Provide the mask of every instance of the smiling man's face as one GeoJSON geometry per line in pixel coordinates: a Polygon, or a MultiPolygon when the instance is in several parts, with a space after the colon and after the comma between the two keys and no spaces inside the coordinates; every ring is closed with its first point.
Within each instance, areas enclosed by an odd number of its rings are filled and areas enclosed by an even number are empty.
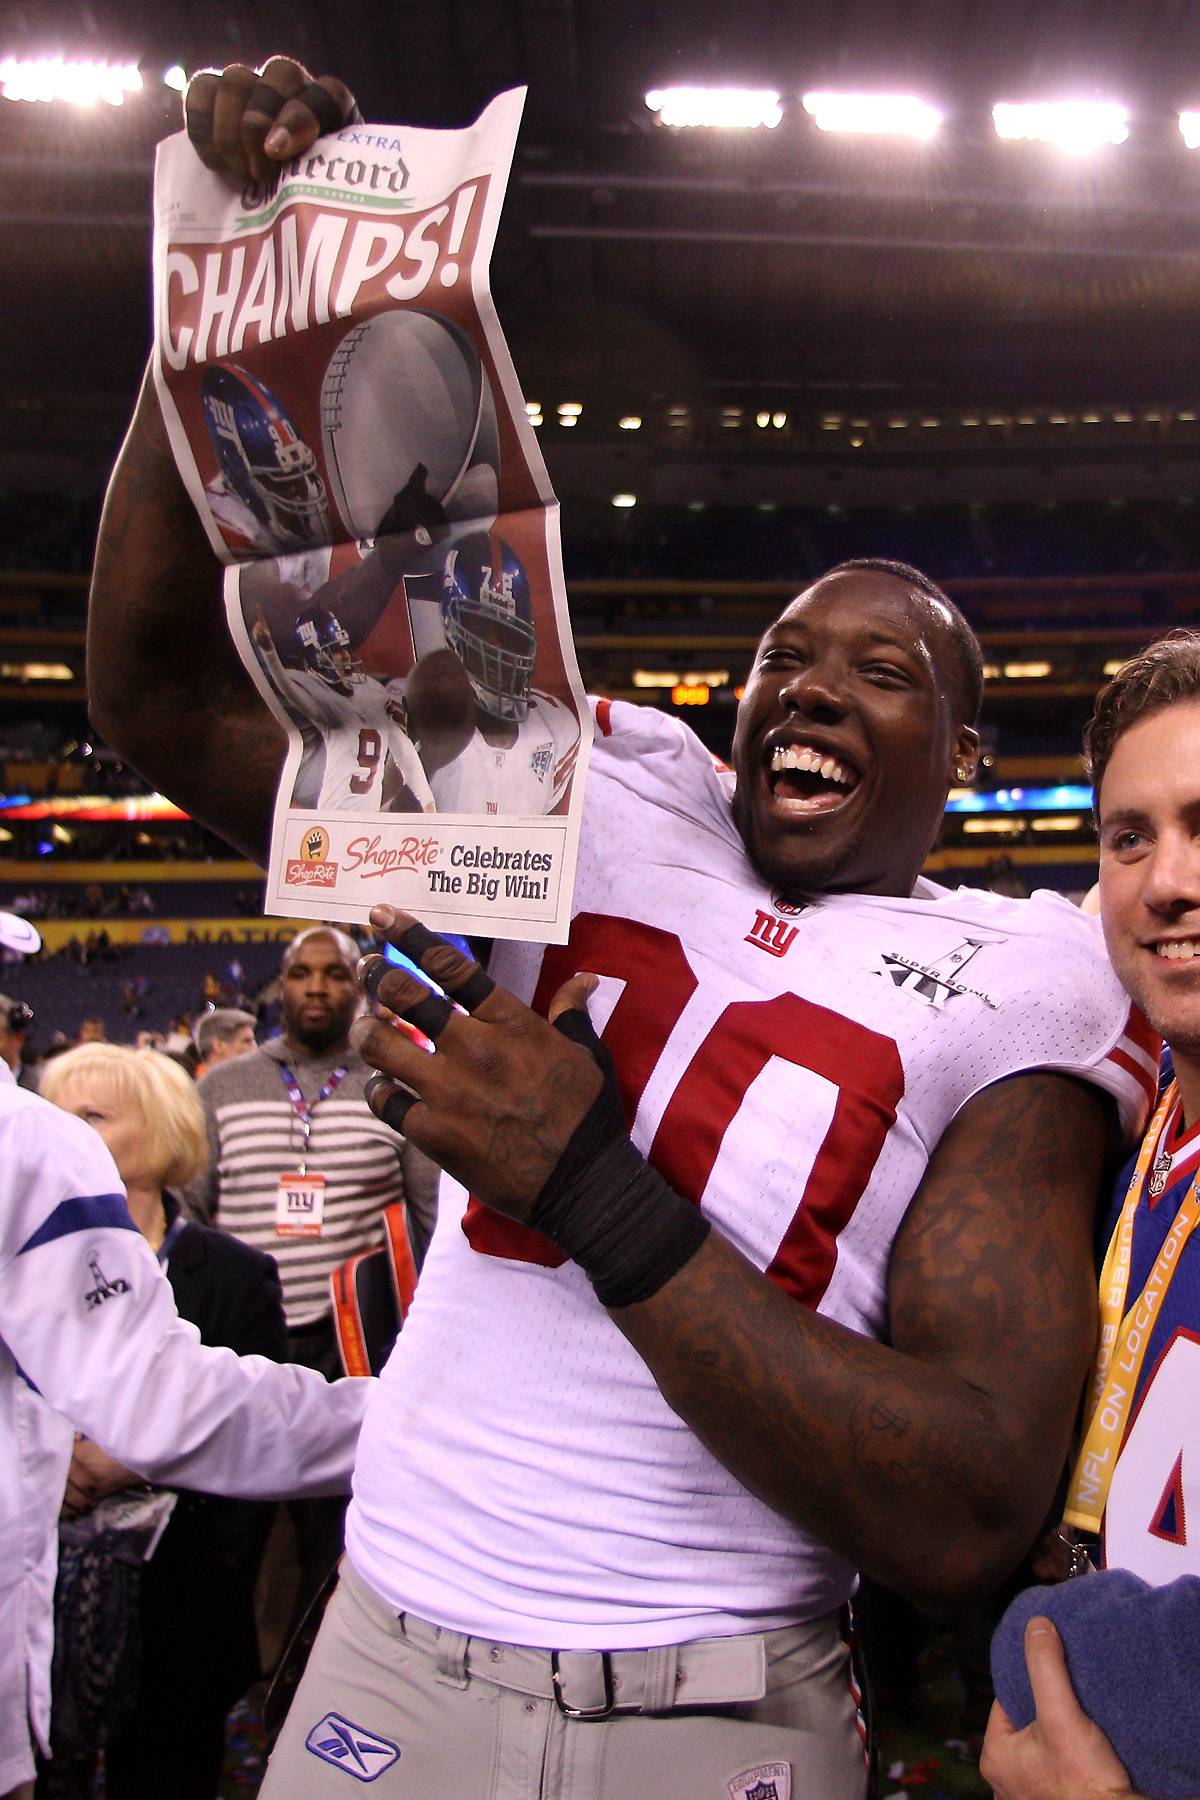
{"type": "Polygon", "coordinates": [[[960,768],[973,774],[978,751],[978,735],[961,721],[953,627],[942,605],[895,576],[872,570],[849,570],[824,578],[790,604],[762,639],[739,710],[732,755],[736,772],[735,818],[753,864],[768,881],[792,895],[840,891],[908,895],[937,833],[949,785],[960,768]]]}
{"type": "Polygon", "coordinates": [[[1182,1060],[1200,1063],[1200,700],[1176,703],[1140,719],[1116,740],[1102,778],[1099,795],[1101,913],[1109,955],[1123,985],[1175,1053],[1177,1069],[1182,1060]]]}

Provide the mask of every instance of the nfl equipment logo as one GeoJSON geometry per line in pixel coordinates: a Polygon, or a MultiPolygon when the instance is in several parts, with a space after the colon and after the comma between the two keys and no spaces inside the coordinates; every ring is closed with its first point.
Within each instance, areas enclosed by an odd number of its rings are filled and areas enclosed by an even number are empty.
{"type": "Polygon", "coordinates": [[[792,1788],[790,1763],[774,1762],[744,1771],[726,1783],[727,1800],[790,1800],[792,1788]]]}
{"type": "Polygon", "coordinates": [[[401,1752],[398,1746],[334,1713],[328,1713],[307,1735],[305,1747],[310,1753],[362,1783],[371,1783],[400,1759],[401,1752]]]}

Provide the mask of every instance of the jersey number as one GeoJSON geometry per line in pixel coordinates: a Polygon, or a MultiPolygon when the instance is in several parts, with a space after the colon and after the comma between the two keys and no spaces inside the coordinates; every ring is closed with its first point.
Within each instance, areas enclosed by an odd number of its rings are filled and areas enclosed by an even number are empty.
{"type": "MultiPolygon", "coordinates": [[[[692,1055],[663,1113],[647,1158],[676,1191],[699,1203],[727,1133],[751,1085],[774,1056],[813,1072],[839,1089],[833,1116],[796,1208],[765,1272],[799,1302],[818,1305],[836,1265],[837,1239],[863,1195],[896,1115],[905,1084],[899,1054],[891,1039],[788,992],[770,998],[727,1005],[692,1055]]],[[[631,1125],[648,1081],[698,984],[680,941],[673,934],[635,921],[582,914],[573,923],[569,944],[546,950],[532,1006],[544,1016],[559,985],[580,968],[621,980],[625,986],[602,1034],[614,1060],[626,1117],[631,1125]]],[[[542,1235],[493,1213],[471,1196],[463,1222],[464,1234],[477,1252],[555,1269],[566,1259],[542,1235]]]]}
{"type": "Polygon", "coordinates": [[[382,741],[379,731],[369,728],[364,728],[359,731],[357,754],[357,761],[362,773],[351,777],[349,785],[351,793],[361,796],[369,792],[378,771],[382,750],[382,741]]]}

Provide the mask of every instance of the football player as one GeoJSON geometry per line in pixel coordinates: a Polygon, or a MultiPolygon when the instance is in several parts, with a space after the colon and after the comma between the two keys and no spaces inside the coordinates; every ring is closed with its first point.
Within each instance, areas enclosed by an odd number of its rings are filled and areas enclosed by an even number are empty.
{"type": "Polygon", "coordinates": [[[206,488],[209,505],[231,550],[275,554],[328,542],[331,532],[327,493],[312,450],[299,434],[286,409],[264,384],[235,364],[216,362],[205,370],[200,403],[219,472],[206,488]]]}
{"type": "MultiPolygon", "coordinates": [[[[384,1074],[372,1104],[450,1171],[421,1289],[363,1433],[342,1579],[268,1773],[263,1796],[334,1796],[353,1752],[383,1798],[435,1791],[684,1800],[709,1792],[861,1800],[867,1786],[840,1620],[858,1568],[930,1609],[952,1610],[1000,1584],[1035,1536],[1053,1497],[1094,1335],[1093,1199],[1109,1132],[1140,1130],[1153,1084],[1129,1007],[1086,920],[1064,901],[945,891],[921,877],[952,784],[975,773],[982,654],[961,613],[918,571],[880,563],[843,566],[798,595],[764,634],[739,710],[731,776],[680,722],[650,709],[598,704],[568,945],[501,944],[490,975],[385,906],[372,921],[465,1008],[372,958],[367,989],[437,1044],[431,1056],[374,1020],[354,1028],[360,1049],[384,1074]]],[[[170,460],[148,391],[114,477],[98,549],[91,620],[93,718],[124,754],[191,812],[262,857],[282,745],[214,619],[212,556],[170,460]]],[[[332,89],[283,60],[278,117],[257,117],[241,73],[203,76],[188,98],[196,134],[211,154],[213,106],[241,121],[228,173],[313,142],[332,89]]]]}
{"type": "Polygon", "coordinates": [[[291,804],[322,811],[432,811],[436,807],[419,755],[405,728],[403,708],[379,681],[366,674],[351,648],[349,635],[335,614],[315,602],[299,614],[292,629],[292,652],[285,662],[260,610],[250,632],[260,665],[300,731],[303,750],[291,804]]]}
{"type": "MultiPolygon", "coordinates": [[[[462,749],[448,761],[430,752],[434,731],[415,718],[413,728],[422,748],[437,809],[443,813],[541,816],[566,809],[580,738],[578,719],[564,702],[532,686],[537,644],[528,578],[520,560],[495,531],[470,533],[447,551],[442,571],[441,616],[446,645],[462,666],[475,699],[474,728],[462,749]]],[[[407,683],[392,684],[403,692],[407,683]]]]}

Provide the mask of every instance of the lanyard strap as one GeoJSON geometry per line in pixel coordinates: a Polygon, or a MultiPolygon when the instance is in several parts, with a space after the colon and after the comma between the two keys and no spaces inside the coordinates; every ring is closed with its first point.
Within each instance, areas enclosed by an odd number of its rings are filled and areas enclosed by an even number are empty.
{"type": "Polygon", "coordinates": [[[1118,1222],[1106,1253],[1100,1280],[1100,1331],[1093,1376],[1085,1403],[1086,1429],[1070,1484],[1064,1518],[1067,1524],[1089,1532],[1099,1532],[1117,1460],[1123,1442],[1153,1324],[1181,1258],[1181,1252],[1200,1219],[1200,1175],[1192,1182],[1139,1297],[1126,1313],[1135,1219],[1156,1145],[1177,1099],[1176,1083],[1172,1082],[1161,1100],[1142,1143],[1118,1222]]]}
{"type": "Polygon", "coordinates": [[[181,1211],[173,1220],[165,1232],[163,1239],[156,1253],[159,1264],[165,1269],[173,1246],[185,1228],[187,1221],[181,1211]]]}
{"type": "Polygon", "coordinates": [[[300,1118],[303,1132],[302,1152],[299,1173],[306,1174],[307,1156],[313,1118],[319,1105],[332,1095],[347,1072],[347,1065],[341,1065],[335,1068],[314,1099],[310,1102],[305,1099],[294,1074],[287,1065],[279,1064],[280,1072],[294,1113],[300,1118]]]}

